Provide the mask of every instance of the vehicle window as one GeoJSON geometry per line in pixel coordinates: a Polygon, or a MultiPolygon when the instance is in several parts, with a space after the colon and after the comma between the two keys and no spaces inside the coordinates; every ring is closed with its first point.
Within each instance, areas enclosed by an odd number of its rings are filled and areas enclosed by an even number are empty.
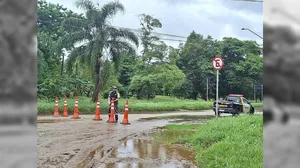
{"type": "Polygon", "coordinates": [[[244,103],[245,103],[249,104],[248,100],[244,98],[243,99],[244,103]]]}
{"type": "Polygon", "coordinates": [[[240,103],[240,98],[238,97],[233,97],[227,96],[229,97],[225,97],[227,98],[224,100],[229,101],[240,103]]]}

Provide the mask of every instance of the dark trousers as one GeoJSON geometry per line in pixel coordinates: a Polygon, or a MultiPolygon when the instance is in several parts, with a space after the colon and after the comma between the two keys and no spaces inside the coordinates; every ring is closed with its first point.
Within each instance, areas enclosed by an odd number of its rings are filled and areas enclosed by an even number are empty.
{"type": "MultiPolygon", "coordinates": [[[[114,106],[115,116],[115,120],[118,121],[118,102],[114,102],[114,106]]],[[[110,103],[108,111],[109,117],[110,117],[111,104],[110,103]]]]}

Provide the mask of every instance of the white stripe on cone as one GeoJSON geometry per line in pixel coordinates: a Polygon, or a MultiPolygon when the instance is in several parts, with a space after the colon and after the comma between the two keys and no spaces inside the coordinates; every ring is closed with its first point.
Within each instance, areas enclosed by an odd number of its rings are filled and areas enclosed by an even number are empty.
{"type": "Polygon", "coordinates": [[[125,110],[128,110],[128,108],[125,108],[125,110]]]}
{"type": "Polygon", "coordinates": [[[78,106],[76,103],[75,106],[78,106]]]}
{"type": "Polygon", "coordinates": [[[100,106],[97,106],[97,108],[100,108],[100,106]]]}
{"type": "Polygon", "coordinates": [[[67,106],[67,104],[64,104],[64,106],[67,106]]]}

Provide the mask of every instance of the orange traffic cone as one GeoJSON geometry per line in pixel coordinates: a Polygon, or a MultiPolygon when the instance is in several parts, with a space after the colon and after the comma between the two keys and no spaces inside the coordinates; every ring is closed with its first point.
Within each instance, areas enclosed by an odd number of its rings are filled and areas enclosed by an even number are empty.
{"type": "Polygon", "coordinates": [[[128,117],[128,110],[129,112],[128,107],[128,101],[126,100],[125,108],[124,112],[124,116],[123,120],[121,124],[128,125],[132,124],[130,122],[129,124],[128,117]]]}
{"type": "Polygon", "coordinates": [[[115,113],[114,115],[115,111],[114,113],[114,99],[112,99],[110,111],[110,116],[108,121],[106,122],[109,123],[116,123],[115,119],[114,118],[115,113]]]}
{"type": "Polygon", "coordinates": [[[100,121],[104,120],[100,117],[100,103],[99,98],[97,98],[96,111],[95,118],[93,120],[100,121]]]}
{"type": "Polygon", "coordinates": [[[72,119],[80,119],[78,109],[78,96],[76,96],[75,101],[74,113],[72,119]]]}
{"type": "Polygon", "coordinates": [[[66,117],[70,116],[68,115],[68,111],[66,110],[68,110],[67,103],[67,99],[65,95],[64,100],[64,108],[63,112],[62,117],[66,117]]]}
{"type": "Polygon", "coordinates": [[[58,101],[58,97],[56,97],[55,102],[54,116],[55,117],[59,117],[59,112],[58,101]]]}

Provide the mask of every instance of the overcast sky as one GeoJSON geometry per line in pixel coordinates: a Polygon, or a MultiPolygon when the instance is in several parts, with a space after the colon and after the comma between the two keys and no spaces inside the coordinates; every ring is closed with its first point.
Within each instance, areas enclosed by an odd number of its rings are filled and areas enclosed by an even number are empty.
{"type": "Polygon", "coordinates": [[[273,25],[284,25],[289,26],[295,30],[299,32],[300,28],[300,24],[299,11],[300,1],[298,0],[264,0],[264,7],[263,5],[264,11],[264,20],[269,23],[273,25]],[[278,12],[274,12],[273,9],[277,9],[278,12]],[[295,17],[296,21],[291,18],[295,17]],[[284,14],[287,13],[288,15],[284,14]]]}
{"type": "MultiPolygon", "coordinates": [[[[221,40],[224,37],[235,37],[244,40],[255,40],[260,44],[262,44],[262,40],[258,37],[248,31],[242,31],[241,28],[248,28],[262,36],[263,34],[263,3],[251,2],[244,2],[228,0],[119,0],[125,6],[126,12],[125,14],[118,14],[112,22],[112,25],[136,29],[140,28],[138,15],[143,13],[151,15],[159,19],[163,25],[161,29],[154,30],[157,32],[183,36],[187,37],[193,30],[205,36],[210,35],[215,39],[221,40]]],[[[49,2],[58,3],[78,13],[83,13],[75,7],[75,0],[46,0],[49,2]]],[[[176,47],[178,46],[180,42],[164,41],[169,45],[176,47]]],[[[110,1],[111,0],[93,0],[101,5],[110,1]]],[[[165,38],[178,39],[173,37],[162,37],[165,38]]]]}

